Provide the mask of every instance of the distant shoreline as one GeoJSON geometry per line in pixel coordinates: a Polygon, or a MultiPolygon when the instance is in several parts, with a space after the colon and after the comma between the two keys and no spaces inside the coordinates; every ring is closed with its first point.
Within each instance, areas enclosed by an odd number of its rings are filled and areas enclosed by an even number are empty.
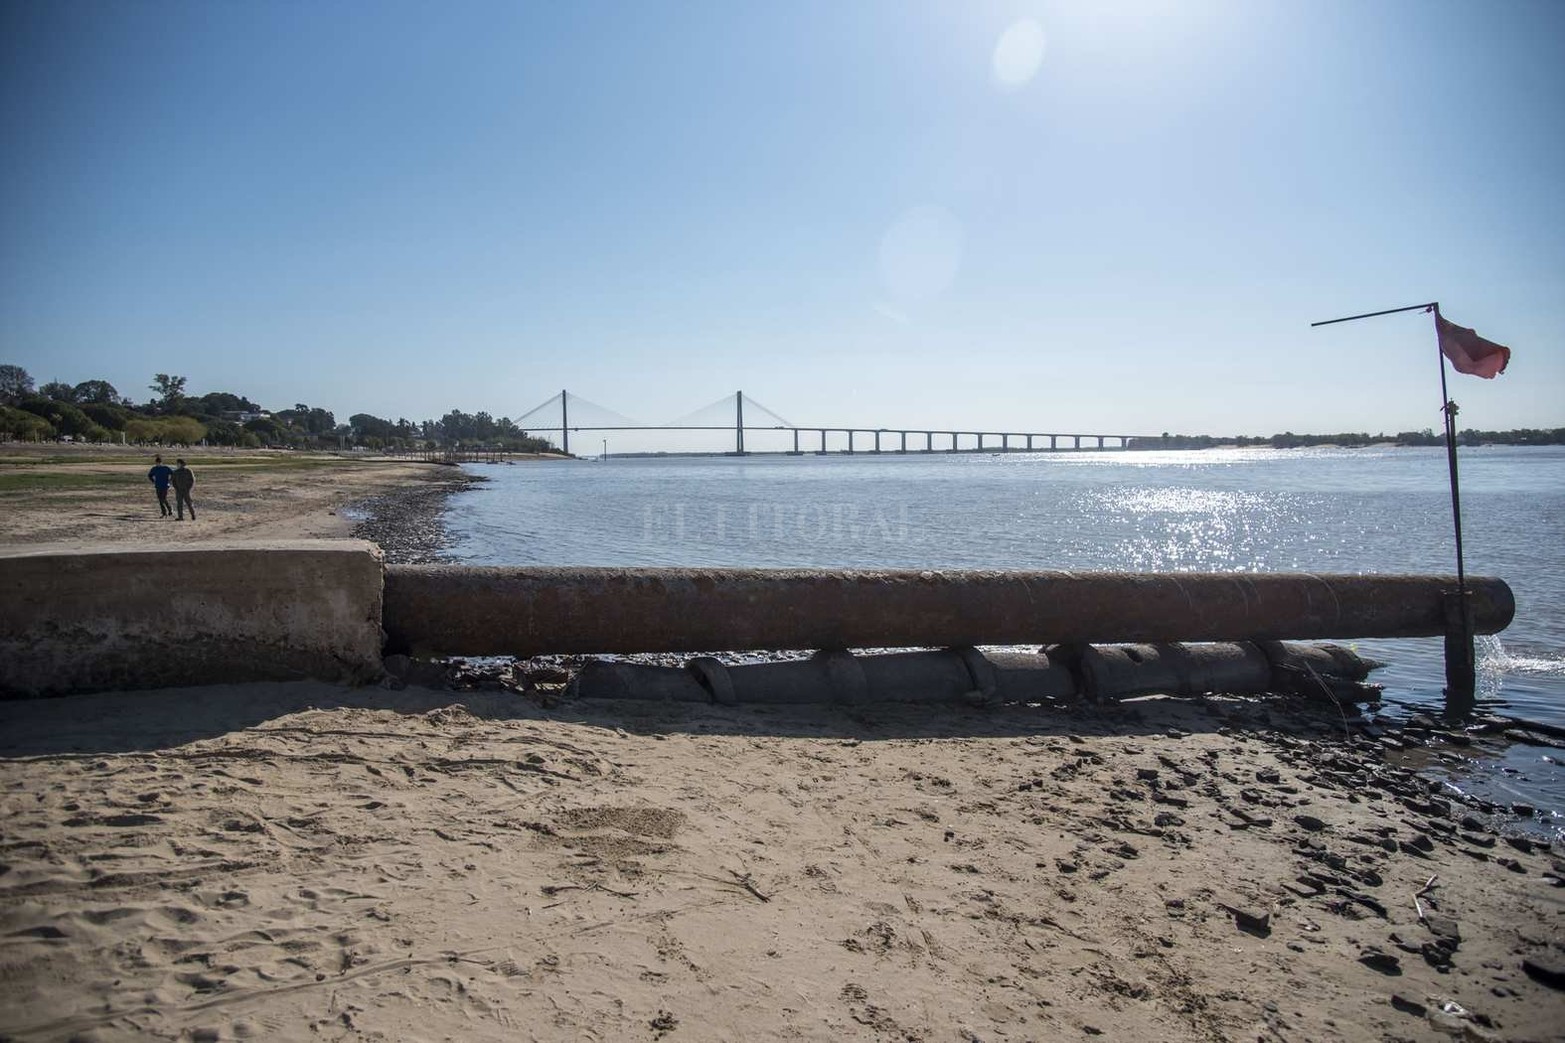
{"type": "MultiPolygon", "coordinates": [[[[1186,445],[1114,447],[1091,447],[1051,449],[1033,448],[966,447],[954,449],[855,449],[835,448],[824,451],[746,450],[744,457],[828,456],[877,457],[932,457],[962,455],[1047,455],[1056,456],[1138,454],[1153,452],[1195,452],[1246,449],[1281,451],[1300,449],[1334,449],[1351,450],[1374,449],[1423,449],[1440,447],[1388,441],[1366,443],[1314,443],[1284,446],[1256,443],[1223,442],[1199,446],[1186,445]]],[[[660,451],[618,452],[602,456],[583,458],[589,460],[738,457],[742,454],[729,451],[660,451]]],[[[1530,444],[1486,442],[1458,445],[1461,449],[1484,448],[1546,448],[1564,443],[1530,444]]]]}

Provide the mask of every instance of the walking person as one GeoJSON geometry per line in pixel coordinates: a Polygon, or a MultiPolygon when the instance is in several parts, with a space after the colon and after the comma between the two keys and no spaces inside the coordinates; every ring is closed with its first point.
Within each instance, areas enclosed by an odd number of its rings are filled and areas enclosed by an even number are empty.
{"type": "Polygon", "coordinates": [[[148,478],[154,485],[160,509],[160,517],[172,516],[174,512],[168,503],[168,492],[172,476],[174,471],[163,463],[160,454],[155,456],[155,463],[148,473],[148,478]]]}
{"type": "Polygon", "coordinates": [[[184,512],[188,507],[191,520],[195,520],[195,513],[190,494],[194,483],[194,475],[187,466],[183,458],[177,460],[177,467],[172,473],[172,483],[176,493],[176,503],[178,510],[178,520],[184,520],[184,512]]]}

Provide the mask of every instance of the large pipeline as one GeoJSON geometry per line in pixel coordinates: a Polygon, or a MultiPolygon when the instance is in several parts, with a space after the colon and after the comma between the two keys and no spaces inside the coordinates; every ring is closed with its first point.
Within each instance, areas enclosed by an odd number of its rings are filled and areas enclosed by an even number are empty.
{"type": "MultiPolygon", "coordinates": [[[[383,624],[391,651],[435,655],[511,655],[809,649],[1027,644],[1146,643],[1439,636],[1446,632],[1445,600],[1457,583],[1451,576],[951,571],[550,568],[393,565],[386,569],[383,624]]],[[[1510,587],[1498,578],[1466,577],[1475,633],[1497,633],[1509,624],[1516,608],[1510,587]]]]}

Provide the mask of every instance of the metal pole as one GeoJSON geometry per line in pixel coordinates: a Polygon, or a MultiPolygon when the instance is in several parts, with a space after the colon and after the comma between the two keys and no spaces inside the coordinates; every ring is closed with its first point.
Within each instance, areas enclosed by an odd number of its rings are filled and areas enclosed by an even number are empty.
{"type": "Polygon", "coordinates": [[[1392,309],[1312,323],[1312,327],[1417,310],[1433,312],[1436,322],[1436,346],[1440,369],[1442,408],[1453,516],[1457,571],[1457,590],[1447,593],[1445,641],[1446,707],[1448,714],[1459,716],[1471,710],[1475,700],[1476,677],[1470,592],[1466,582],[1462,536],[1455,424],[1456,404],[1450,401],[1447,387],[1445,355],[1439,349],[1439,301],[1392,309]]]}
{"type": "Polygon", "coordinates": [[[1475,702],[1476,690],[1475,650],[1469,591],[1466,584],[1461,516],[1455,422],[1458,406],[1449,399],[1446,375],[1446,360],[1438,341],[1440,311],[1438,301],[1430,305],[1435,317],[1437,357],[1440,368],[1442,407],[1453,517],[1457,573],[1454,610],[1449,613],[1454,627],[1448,627],[1445,640],[1447,714],[1461,716],[1471,711],[1475,702]]]}
{"type": "Polygon", "coordinates": [[[1438,308],[1438,302],[1431,302],[1423,304],[1397,308],[1311,323],[1311,328],[1337,323],[1410,311],[1438,308]]]}

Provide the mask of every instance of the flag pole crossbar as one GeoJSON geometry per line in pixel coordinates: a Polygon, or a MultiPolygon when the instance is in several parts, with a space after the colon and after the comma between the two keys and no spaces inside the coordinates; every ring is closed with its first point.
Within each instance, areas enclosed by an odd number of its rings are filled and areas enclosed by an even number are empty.
{"type": "Polygon", "coordinates": [[[1421,310],[1438,309],[1438,302],[1427,303],[1385,310],[1311,323],[1312,328],[1331,324],[1404,312],[1421,310]]]}

